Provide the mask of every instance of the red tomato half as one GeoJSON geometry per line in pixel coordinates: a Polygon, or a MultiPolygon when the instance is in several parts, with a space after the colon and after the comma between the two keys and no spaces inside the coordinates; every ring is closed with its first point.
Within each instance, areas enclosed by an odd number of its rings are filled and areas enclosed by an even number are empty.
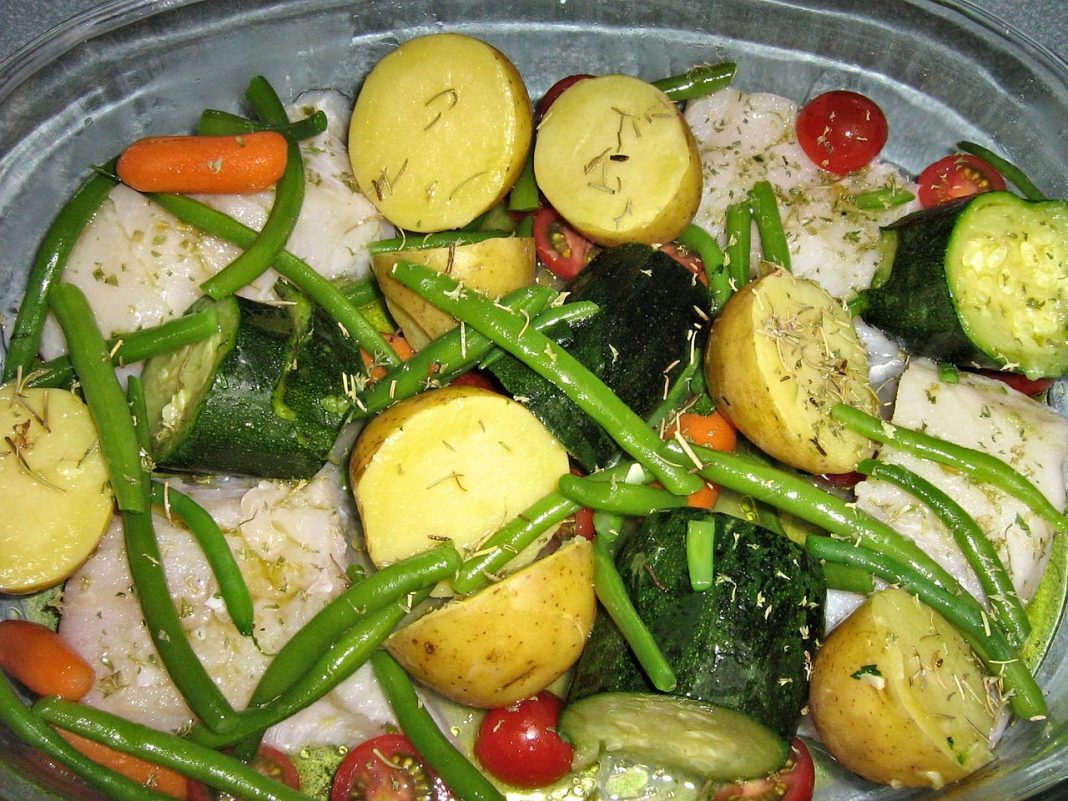
{"type": "Polygon", "coordinates": [[[979,157],[969,154],[957,154],[943,158],[925,168],[918,178],[918,198],[924,209],[949,201],[970,196],[984,192],[1006,190],[1005,180],[995,168],[979,157]]]}
{"type": "Polygon", "coordinates": [[[1036,396],[1046,392],[1056,380],[1051,378],[1029,379],[1025,375],[1013,372],[982,369],[977,371],[981,375],[1001,381],[1016,390],[1030,396],[1036,396]]]}
{"type": "Polygon", "coordinates": [[[808,102],[799,112],[796,122],[796,131],[799,144],[812,161],[824,170],[840,175],[855,172],[870,163],[879,154],[888,139],[888,126],[884,113],[874,101],[858,93],[847,91],[832,91],[820,95],[808,102]]]}
{"type": "Polygon", "coordinates": [[[784,769],[767,777],[748,781],[742,784],[733,784],[722,787],[714,797],[714,801],[733,801],[737,799],[750,799],[756,801],[811,801],[813,795],[815,780],[815,773],[813,763],[807,748],[798,737],[791,742],[791,754],[784,769]]]}
{"type": "Polygon", "coordinates": [[[593,248],[592,243],[568,225],[553,208],[545,207],[535,212],[533,224],[533,234],[537,256],[543,265],[561,279],[569,280],[575,277],[586,265],[593,256],[593,248]]]}
{"type": "Polygon", "coordinates": [[[331,789],[330,801],[451,801],[452,795],[444,783],[428,766],[407,737],[397,734],[388,734],[375,737],[363,743],[347,755],[336,772],[331,789]]]}
{"type": "MultiPolygon", "coordinates": [[[[251,764],[258,772],[295,790],[300,790],[300,783],[298,771],[290,758],[284,753],[270,746],[261,744],[255,758],[251,764]]],[[[204,784],[194,781],[189,781],[187,796],[188,801],[211,801],[214,797],[213,793],[204,784]]],[[[222,794],[220,798],[231,798],[227,794],[222,794]]]]}
{"type": "Polygon", "coordinates": [[[588,74],[575,74],[561,79],[551,86],[538,103],[536,107],[535,122],[540,121],[549,108],[562,93],[571,86],[580,81],[595,76],[588,74]]]}
{"type": "Polygon", "coordinates": [[[563,705],[560,698],[544,690],[533,698],[524,699],[516,705],[490,710],[481,724],[475,744],[475,754],[488,772],[505,782],[520,787],[541,787],[561,779],[570,769],[574,749],[557,734],[556,727],[563,705]]]}
{"type": "Polygon", "coordinates": [[[695,275],[704,286],[708,287],[708,278],[702,261],[698,255],[688,248],[675,242],[671,242],[659,246],[661,250],[669,255],[690,272],[695,275]]]}

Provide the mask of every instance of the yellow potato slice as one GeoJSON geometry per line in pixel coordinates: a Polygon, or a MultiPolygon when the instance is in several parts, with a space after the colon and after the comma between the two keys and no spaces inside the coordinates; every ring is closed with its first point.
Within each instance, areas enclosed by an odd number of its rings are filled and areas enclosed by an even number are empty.
{"type": "Polygon", "coordinates": [[[859,462],[873,454],[875,445],[830,418],[830,409],[839,401],[878,415],[878,400],[869,383],[867,357],[845,308],[815,283],[778,270],[746,286],[734,295],[714,322],[705,353],[705,375],[717,405],[747,438],[768,454],[793,467],[815,473],[843,473],[853,471],[859,462]]]}
{"type": "Polygon", "coordinates": [[[998,707],[988,695],[984,671],[959,633],[939,614],[896,587],[875,594],[829,635],[815,660],[810,689],[810,709],[821,740],[846,768],[877,783],[938,787],[965,776],[993,759],[988,746],[998,707]]]}
{"type": "Polygon", "coordinates": [[[440,693],[460,703],[485,708],[505,706],[536,694],[569,669],[579,656],[593,625],[597,605],[593,587],[593,555],[590,541],[578,538],[554,553],[466,599],[455,601],[430,613],[395,633],[386,644],[389,650],[410,673],[440,693]]]}
{"type": "Polygon", "coordinates": [[[532,137],[532,113],[528,94],[516,68],[503,54],[481,40],[450,33],[411,39],[377,63],[367,77],[357,99],[350,125],[349,148],[356,184],[386,218],[403,229],[425,232],[462,227],[497,203],[512,186],[522,170],[532,137]]]}
{"type": "Polygon", "coordinates": [[[0,591],[18,594],[37,591],[57,584],[66,579],[92,554],[112,518],[112,497],[106,466],[100,451],[95,425],[86,405],[73,393],[58,389],[18,389],[13,381],[0,387],[0,429],[5,437],[0,452],[0,591]]]}
{"type": "Polygon", "coordinates": [[[391,313],[401,328],[407,341],[417,350],[456,326],[457,320],[396,281],[389,273],[389,268],[399,260],[422,264],[449,275],[466,286],[494,299],[534,282],[536,266],[533,239],[528,237],[497,237],[474,243],[445,248],[415,249],[375,255],[372,262],[374,271],[391,313]]]}
{"type": "Polygon", "coordinates": [[[702,189],[702,170],[699,152],[691,131],[675,104],[655,86],[627,75],[610,75],[578,81],[559,96],[540,123],[535,147],[534,164],[538,184],[547,199],[571,225],[599,244],[612,245],[635,241],[658,245],[676,238],[690,222],[698,207],[702,189]]]}
{"type": "MultiPolygon", "coordinates": [[[[351,481],[364,531],[368,556],[379,567],[426,550],[448,538],[464,553],[471,553],[494,531],[556,488],[560,476],[568,472],[569,464],[565,449],[524,406],[503,395],[481,388],[449,386],[413,397],[389,409],[370,422],[357,440],[350,466],[351,481]]],[[[512,568],[530,562],[540,547],[540,540],[513,559],[512,568]]]]}

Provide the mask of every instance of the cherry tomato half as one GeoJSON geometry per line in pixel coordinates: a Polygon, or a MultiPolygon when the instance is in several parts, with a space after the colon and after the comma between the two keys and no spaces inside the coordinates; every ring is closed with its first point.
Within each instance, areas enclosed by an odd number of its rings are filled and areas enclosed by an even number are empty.
{"type": "Polygon", "coordinates": [[[533,234],[537,256],[543,265],[561,279],[569,280],[575,277],[586,265],[593,256],[593,248],[592,243],[568,225],[553,208],[545,207],[535,212],[533,224],[533,234]]]}
{"type": "Polygon", "coordinates": [[[595,76],[588,74],[575,74],[561,79],[553,84],[537,104],[535,114],[535,122],[540,121],[549,108],[562,93],[571,86],[580,81],[595,76]]]}
{"type": "Polygon", "coordinates": [[[702,261],[698,255],[688,248],[675,242],[670,242],[660,246],[660,250],[668,254],[695,276],[704,286],[708,287],[708,278],[702,261]]]}
{"type": "Polygon", "coordinates": [[[561,779],[570,769],[574,749],[557,734],[556,727],[563,705],[561,699],[549,692],[543,691],[536,696],[523,700],[512,706],[489,710],[480,727],[475,744],[475,754],[488,772],[505,782],[520,787],[541,787],[561,779]]]}
{"type": "Polygon", "coordinates": [[[1029,379],[1025,375],[1018,373],[985,369],[976,371],[981,375],[1001,381],[1017,391],[1030,396],[1036,396],[1046,392],[1056,380],[1051,378],[1029,379]]]}
{"type": "MultiPolygon", "coordinates": [[[[300,790],[299,774],[292,760],[283,752],[268,745],[261,744],[255,758],[251,764],[254,769],[266,776],[295,790],[300,790]]],[[[190,781],[188,786],[187,797],[188,801],[210,801],[216,797],[208,787],[200,782],[190,781]]],[[[219,794],[218,799],[229,799],[233,797],[227,794],[219,794]]]]}
{"type": "Polygon", "coordinates": [[[990,164],[978,157],[970,154],[955,154],[939,160],[925,168],[918,178],[918,198],[924,209],[949,201],[970,196],[984,192],[1006,190],[1006,184],[1000,173],[990,164]]]}
{"type": "Polygon", "coordinates": [[[859,93],[839,90],[821,94],[807,103],[798,114],[796,125],[798,142],[806,154],[821,168],[835,174],[842,175],[854,172],[869,164],[879,154],[888,139],[888,126],[884,113],[874,101],[859,93]]]}
{"type": "Polygon", "coordinates": [[[791,754],[784,769],[763,778],[748,781],[742,784],[732,784],[721,787],[715,796],[713,801],[733,801],[737,799],[748,799],[754,801],[811,801],[813,795],[815,780],[815,773],[813,763],[807,748],[798,737],[791,742],[791,754]]]}
{"type": "Polygon", "coordinates": [[[351,751],[342,762],[335,774],[329,801],[451,801],[452,796],[446,785],[428,766],[407,737],[399,734],[385,734],[370,739],[351,751]]]}

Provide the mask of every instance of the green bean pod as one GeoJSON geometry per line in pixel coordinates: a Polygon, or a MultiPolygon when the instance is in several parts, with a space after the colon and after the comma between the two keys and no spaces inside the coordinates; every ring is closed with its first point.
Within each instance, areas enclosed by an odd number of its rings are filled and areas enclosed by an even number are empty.
{"type": "Polygon", "coordinates": [[[806,539],[806,550],[815,558],[861,568],[891,583],[898,584],[940,613],[960,630],[991,673],[1002,678],[1006,695],[1015,714],[1026,720],[1041,720],[1047,717],[1048,711],[1044,697],[1016,650],[1011,646],[998,626],[988,621],[982,609],[959,596],[954,596],[935,586],[913,569],[864,547],[814,534],[806,539]]]}
{"type": "Polygon", "coordinates": [[[688,472],[685,465],[672,460],[661,453],[662,440],[587,368],[556,343],[530,326],[524,318],[464,288],[451,278],[422,266],[402,261],[393,266],[392,274],[402,284],[485,335],[543,377],[551,381],[607,432],[621,447],[650,470],[668,490],[677,494],[688,495],[702,488],[701,480],[688,472]]]}
{"type": "Polygon", "coordinates": [[[701,260],[708,283],[713,317],[722,309],[731,294],[730,278],[725,267],[725,256],[723,250],[708,232],[696,225],[691,224],[678,236],[676,241],[695,252],[701,260]]]}
{"type": "Polygon", "coordinates": [[[919,431],[897,426],[842,403],[838,403],[831,410],[831,416],[853,431],[883,444],[890,444],[916,455],[964,472],[976,479],[993,485],[1021,501],[1037,514],[1061,530],[1068,530],[1068,517],[1057,510],[1041,491],[1028,479],[1005,462],[989,454],[940,439],[919,431]]]}
{"type": "Polygon", "coordinates": [[[101,171],[97,172],[63,205],[42,241],[30,270],[25,291],[7,348],[2,379],[5,383],[15,378],[20,372],[25,376],[30,374],[39,349],[42,330],[49,308],[49,292],[59,282],[74,245],[84,229],[110,191],[119,182],[113,175],[115,163],[114,159],[101,171]]]}
{"type": "Polygon", "coordinates": [[[565,475],[560,477],[559,486],[560,493],[580,506],[611,512],[626,516],[645,517],[659,510],[684,507],[688,506],[688,499],[654,487],[615,482],[609,484],[571,475],[565,475]]]}
{"type": "Polygon", "coordinates": [[[247,637],[253,633],[253,602],[247,585],[223,533],[211,514],[190,497],[168,484],[152,482],[153,503],[163,508],[168,516],[173,512],[182,520],[201,548],[218,583],[221,595],[232,621],[239,632],[247,637]]]}
{"type": "Polygon", "coordinates": [[[988,598],[994,617],[1004,630],[1014,648],[1019,649],[1028,637],[1031,627],[1022,603],[996,549],[976,522],[963,508],[938,487],[917,474],[898,465],[864,459],[857,468],[858,472],[891,483],[919,499],[932,510],[950,532],[959,548],[976,574],[988,598]]]}
{"type": "Polygon", "coordinates": [[[750,260],[752,211],[750,202],[743,201],[727,207],[726,216],[726,238],[725,261],[733,291],[737,291],[750,281],[750,260]]]}
{"type": "Polygon", "coordinates": [[[63,283],[53,287],[49,295],[50,304],[67,341],[70,357],[98,432],[100,447],[108,467],[110,481],[119,510],[143,513],[147,507],[143,484],[143,474],[140,449],[132,418],[124,394],[113,369],[106,344],[96,324],[85,296],[75,285],[63,283]]]}
{"type": "Polygon", "coordinates": [[[659,430],[662,424],[668,421],[672,415],[693,392],[693,380],[699,375],[703,378],[702,356],[700,350],[695,350],[689,362],[684,366],[667,392],[663,400],[646,420],[647,424],[652,428],[659,430]]]}
{"type": "Polygon", "coordinates": [[[37,702],[34,709],[47,722],[108,746],[116,750],[174,770],[193,779],[247,801],[309,801],[309,797],[231,757],[172,734],[162,732],[91,707],[54,697],[48,697],[37,702]]]}
{"type": "Polygon", "coordinates": [[[420,234],[411,234],[373,242],[367,246],[371,256],[408,250],[418,250],[460,246],[479,243],[491,239],[506,237],[512,234],[503,231],[481,230],[476,231],[459,230],[420,234]]]}
{"type": "Polygon", "coordinates": [[[756,223],[761,242],[764,260],[774,264],[788,271],[792,269],[789,250],[775,193],[770,182],[764,180],[756,183],[750,190],[749,197],[753,217],[756,223]]]}
{"type": "Polygon", "coordinates": [[[678,102],[699,98],[728,87],[737,73],[737,65],[731,61],[722,63],[698,65],[681,74],[653,81],[653,85],[660,89],[672,100],[678,102]]]}
{"type": "Polygon", "coordinates": [[[452,743],[440,730],[419,699],[407,674],[387,651],[378,651],[370,659],[376,677],[391,706],[403,732],[438,775],[442,778],[456,797],[465,801],[504,801],[504,796],[452,743]]]}
{"type": "Polygon", "coordinates": [[[884,210],[905,204],[913,200],[916,196],[907,190],[899,188],[883,188],[858,194],[853,199],[853,203],[858,209],[867,210],[884,210]]]}
{"type": "Polygon", "coordinates": [[[956,146],[962,151],[977,156],[990,164],[1016,187],[1027,199],[1037,201],[1044,201],[1049,199],[1028,177],[1019,167],[984,147],[975,143],[966,141],[959,141],[956,146]]]}
{"type": "Polygon", "coordinates": [[[533,164],[533,155],[534,149],[532,145],[529,152],[522,172],[510,191],[508,201],[508,212],[536,212],[540,206],[540,192],[536,181],[533,164]]]}
{"type": "Polygon", "coordinates": [[[327,129],[328,123],[327,115],[321,109],[302,119],[284,124],[271,124],[249,119],[236,114],[214,109],[206,109],[202,113],[197,126],[198,134],[207,136],[234,135],[264,131],[276,131],[292,141],[300,141],[320,135],[327,129]]]}

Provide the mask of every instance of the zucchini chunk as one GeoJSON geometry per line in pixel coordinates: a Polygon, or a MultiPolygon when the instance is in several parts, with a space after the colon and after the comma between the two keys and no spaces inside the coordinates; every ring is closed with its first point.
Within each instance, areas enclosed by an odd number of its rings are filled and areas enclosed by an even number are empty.
{"type": "MultiPolygon", "coordinates": [[[[594,373],[641,417],[649,416],[662,399],[666,378],[673,380],[691,358],[694,337],[703,342],[702,330],[709,315],[708,292],[670,256],[649,246],[635,243],[601,251],[568,287],[570,301],[591,301],[599,306],[598,314],[578,324],[547,333],[594,373]]],[[[512,395],[520,398],[587,471],[610,465],[620,451],[614,440],[557,388],[509,355],[495,361],[489,369],[512,395]]]]}
{"type": "Polygon", "coordinates": [[[675,672],[677,686],[671,695],[656,693],[610,617],[599,614],[586,649],[577,665],[560,728],[576,747],[580,760],[592,761],[601,747],[658,766],[669,767],[720,780],[748,778],[780,769],[788,753],[787,740],[795,734],[808,693],[807,670],[817,638],[822,634],[825,587],[821,567],[790,541],[741,519],[694,509],[678,509],[651,515],[623,544],[615,560],[630,597],[675,672]],[[687,564],[686,537],[690,520],[714,522],[714,586],[701,592],[692,590],[687,564]],[[650,722],[662,716],[662,727],[650,722]]]}
{"type": "Polygon", "coordinates": [[[1007,192],[989,192],[911,214],[883,230],[882,251],[887,255],[865,297],[864,320],[902,339],[913,353],[963,365],[978,364],[1020,371],[1030,378],[1057,377],[1068,371],[1068,201],[1029,201],[1007,192]]]}

